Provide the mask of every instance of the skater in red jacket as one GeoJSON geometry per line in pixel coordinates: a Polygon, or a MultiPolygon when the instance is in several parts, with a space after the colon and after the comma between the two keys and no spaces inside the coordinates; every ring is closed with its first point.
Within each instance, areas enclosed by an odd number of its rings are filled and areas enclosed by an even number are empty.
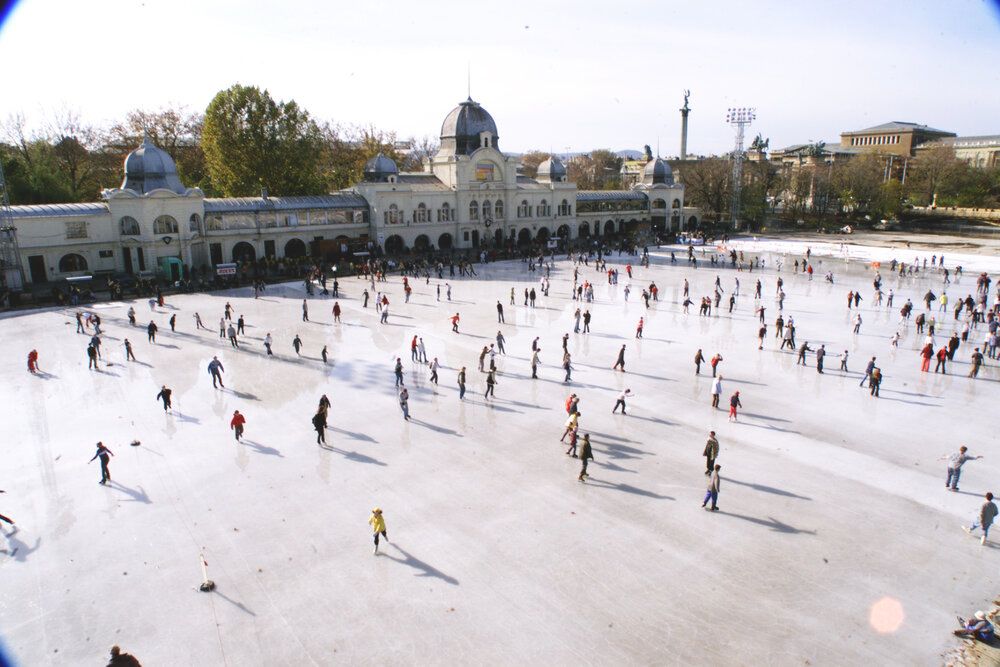
{"type": "Polygon", "coordinates": [[[236,410],[231,421],[231,429],[234,430],[236,440],[240,441],[244,430],[245,418],[238,410],[236,410]]]}
{"type": "Polygon", "coordinates": [[[38,365],[38,351],[34,349],[29,352],[27,359],[27,366],[30,373],[35,373],[40,369],[38,365]]]}

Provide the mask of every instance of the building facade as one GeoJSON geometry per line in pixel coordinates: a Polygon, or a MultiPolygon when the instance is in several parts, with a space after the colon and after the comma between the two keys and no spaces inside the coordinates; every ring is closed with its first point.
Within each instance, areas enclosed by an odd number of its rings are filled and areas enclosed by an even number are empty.
{"type": "Polygon", "coordinates": [[[684,206],[684,186],[675,182],[668,162],[652,159],[644,168],[642,181],[629,190],[586,192],[567,180],[566,166],[555,156],[540,164],[536,178],[519,176],[517,160],[500,152],[498,127],[489,112],[470,98],[453,109],[443,122],[438,153],[425,161],[421,172],[401,173],[394,161],[380,154],[367,163],[362,181],[350,189],[322,196],[276,197],[206,198],[201,190],[182,185],[171,157],[147,139],[125,159],[123,184],[103,192],[102,202],[11,207],[26,281],[34,284],[93,273],[157,274],[173,281],[183,277],[187,268],[209,269],[223,263],[309,255],[317,241],[330,241],[345,252],[353,246],[377,246],[392,256],[406,251],[494,248],[553,240],[566,241],[645,230],[661,233],[696,227],[701,217],[698,211],[684,206]]]}

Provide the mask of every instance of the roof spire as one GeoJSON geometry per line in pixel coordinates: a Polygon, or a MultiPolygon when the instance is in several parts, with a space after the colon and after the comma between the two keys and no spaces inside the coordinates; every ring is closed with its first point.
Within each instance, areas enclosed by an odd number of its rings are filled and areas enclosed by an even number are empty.
{"type": "Polygon", "coordinates": [[[467,61],[467,97],[469,101],[472,101],[471,94],[471,65],[470,61],[467,61]]]}

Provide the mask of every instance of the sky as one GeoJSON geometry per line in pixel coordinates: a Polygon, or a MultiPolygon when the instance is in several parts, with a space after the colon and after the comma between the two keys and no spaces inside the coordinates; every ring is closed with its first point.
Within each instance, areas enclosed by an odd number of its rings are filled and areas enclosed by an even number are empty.
{"type": "Polygon", "coordinates": [[[916,122],[966,135],[1000,133],[1000,0],[781,2],[574,1],[476,3],[450,0],[353,2],[311,0],[253,1],[221,0],[21,0],[0,29],[0,52],[6,72],[0,119],[22,112],[35,127],[67,109],[96,124],[110,124],[132,109],[181,105],[200,112],[217,92],[235,83],[258,85],[279,99],[294,99],[318,119],[395,131],[400,138],[438,136],[445,115],[470,92],[497,121],[501,149],[510,152],[641,148],[646,143],[665,157],[679,153],[682,91],[691,90],[688,153],[711,154],[730,150],[735,132],[724,122],[728,106],[754,107],[758,116],[747,136],[764,135],[773,149],[810,140],[837,141],[840,132],[895,120],[916,122]]]}

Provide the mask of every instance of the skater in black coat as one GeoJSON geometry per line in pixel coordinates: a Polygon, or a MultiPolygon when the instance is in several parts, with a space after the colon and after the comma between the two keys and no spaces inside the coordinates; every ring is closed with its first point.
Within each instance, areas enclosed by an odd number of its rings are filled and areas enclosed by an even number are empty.
{"type": "Polygon", "coordinates": [[[312,423],[317,435],[317,444],[325,444],[325,431],[327,424],[327,413],[326,409],[321,407],[317,412],[312,419],[312,423]]]}
{"type": "Polygon", "coordinates": [[[159,393],[157,395],[155,399],[162,400],[163,406],[164,411],[167,412],[172,406],[171,402],[171,398],[172,390],[163,385],[159,393]]]}

